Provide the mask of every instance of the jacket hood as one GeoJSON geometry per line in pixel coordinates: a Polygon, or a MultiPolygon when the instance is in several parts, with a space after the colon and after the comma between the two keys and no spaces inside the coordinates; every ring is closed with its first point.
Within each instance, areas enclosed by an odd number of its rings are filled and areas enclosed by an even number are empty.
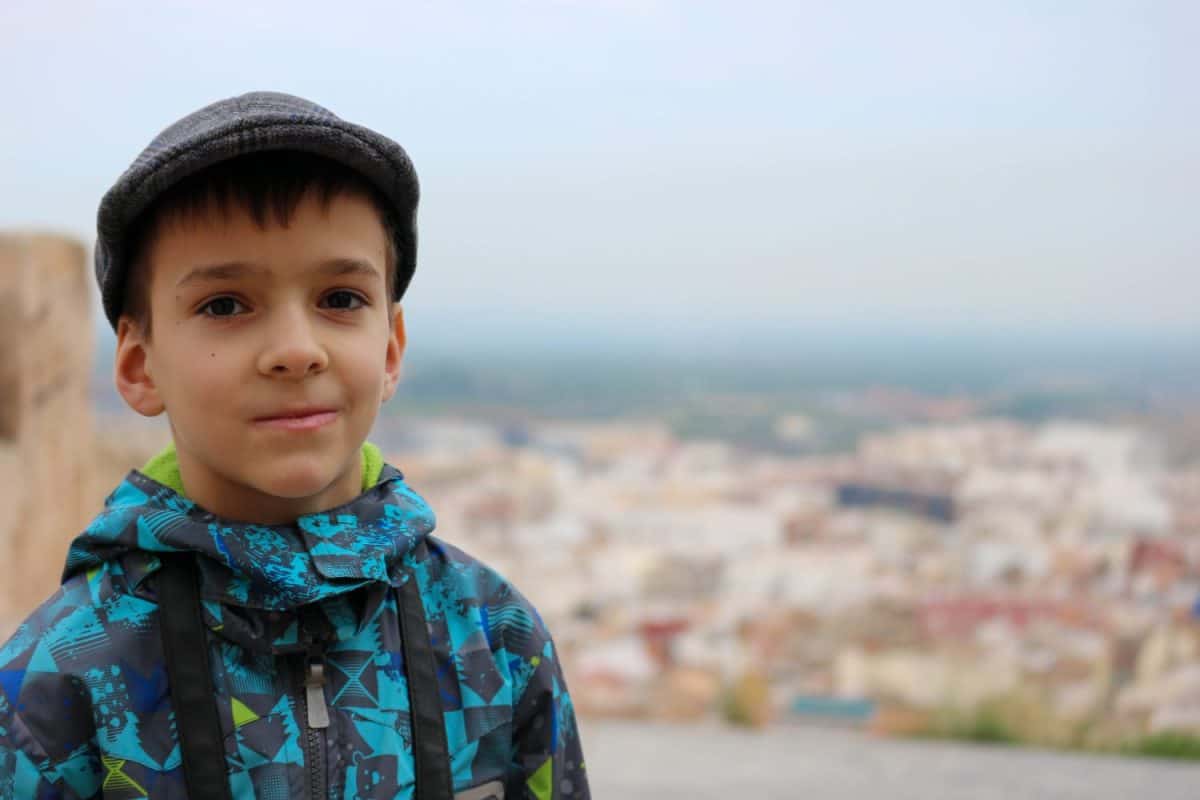
{"type": "Polygon", "coordinates": [[[161,566],[157,555],[166,552],[195,552],[201,575],[201,596],[213,629],[221,630],[230,611],[253,629],[245,634],[261,644],[275,643],[271,649],[283,649],[296,638],[286,630],[297,614],[256,614],[251,611],[288,612],[319,602],[335,639],[340,639],[362,626],[363,602],[349,603],[351,592],[374,584],[379,590],[405,581],[402,561],[436,526],[433,512],[423,499],[407,486],[400,471],[385,463],[376,484],[346,505],[299,517],[294,524],[268,525],[232,521],[216,516],[179,493],[134,469],[106,500],[104,509],[71,544],[62,580],[116,561],[130,590],[136,590],[144,578],[161,566]],[[264,619],[282,623],[265,627],[264,619]]]}

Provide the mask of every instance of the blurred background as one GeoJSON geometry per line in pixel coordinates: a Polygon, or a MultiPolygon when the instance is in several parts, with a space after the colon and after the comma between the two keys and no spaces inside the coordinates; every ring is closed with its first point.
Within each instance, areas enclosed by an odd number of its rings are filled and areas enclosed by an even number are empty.
{"type": "Polygon", "coordinates": [[[230,3],[8,2],[0,10],[0,499],[11,511],[0,523],[2,637],[55,587],[67,546],[123,475],[166,443],[165,424],[129,412],[111,386],[112,335],[101,315],[89,267],[97,200],[158,130],[209,101],[261,88],[298,93],[404,144],[422,177],[419,268],[403,305],[410,335],[404,382],[371,436],[438,512],[440,535],[500,569],[539,606],[564,656],[597,797],[719,797],[736,790],[760,797],[1126,797],[1149,786],[1179,798],[1196,773],[1153,755],[1200,759],[1200,229],[1195,220],[1200,193],[1200,7],[1191,2],[752,2],[230,3]],[[1032,745],[984,750],[958,741],[1032,745]]]}

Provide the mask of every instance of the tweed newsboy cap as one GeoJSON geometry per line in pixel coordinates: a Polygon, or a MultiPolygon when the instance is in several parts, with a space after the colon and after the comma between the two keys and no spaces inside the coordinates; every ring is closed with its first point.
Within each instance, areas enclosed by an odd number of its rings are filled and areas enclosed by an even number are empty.
{"type": "Polygon", "coordinates": [[[216,163],[249,153],[278,150],[297,150],[329,158],[361,174],[392,204],[395,217],[397,262],[394,299],[399,301],[410,283],[416,265],[416,211],[420,190],[414,167],[401,145],[367,128],[344,121],[325,108],[303,98],[276,92],[254,92],[216,102],[184,117],[158,134],[102,198],[98,211],[95,271],[106,315],[115,330],[120,314],[129,255],[127,237],[135,220],[161,193],[182,179],[216,163]]]}

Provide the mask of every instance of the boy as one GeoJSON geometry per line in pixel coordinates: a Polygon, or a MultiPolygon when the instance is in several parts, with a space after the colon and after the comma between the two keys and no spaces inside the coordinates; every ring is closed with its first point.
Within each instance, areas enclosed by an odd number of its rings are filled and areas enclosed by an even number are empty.
{"type": "Polygon", "coordinates": [[[211,104],[162,131],[106,195],[99,208],[96,271],[107,317],[117,332],[114,379],[126,403],[143,416],[167,413],[173,444],[115,488],[101,513],[71,545],[61,586],[0,649],[0,797],[37,798],[510,798],[588,798],[575,715],[548,632],[529,602],[492,570],[432,535],[434,514],[365,438],[381,406],[395,392],[406,338],[399,304],[415,267],[416,176],[401,146],[299,97],[254,93],[211,104]]]}

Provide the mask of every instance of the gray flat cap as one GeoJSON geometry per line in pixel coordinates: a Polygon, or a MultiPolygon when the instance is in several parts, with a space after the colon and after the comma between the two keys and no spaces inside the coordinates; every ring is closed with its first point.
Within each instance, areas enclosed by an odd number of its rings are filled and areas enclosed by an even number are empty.
{"type": "Polygon", "coordinates": [[[396,224],[396,263],[395,300],[401,299],[411,280],[416,264],[416,211],[420,189],[413,165],[401,145],[369,129],[344,121],[323,107],[299,97],[276,92],[253,92],[213,103],[177,121],[157,135],[102,198],[98,213],[95,270],[106,315],[115,330],[120,313],[128,258],[126,238],[134,221],[162,192],[185,177],[224,160],[250,153],[277,150],[298,150],[326,157],[362,174],[393,206],[396,224]]]}

